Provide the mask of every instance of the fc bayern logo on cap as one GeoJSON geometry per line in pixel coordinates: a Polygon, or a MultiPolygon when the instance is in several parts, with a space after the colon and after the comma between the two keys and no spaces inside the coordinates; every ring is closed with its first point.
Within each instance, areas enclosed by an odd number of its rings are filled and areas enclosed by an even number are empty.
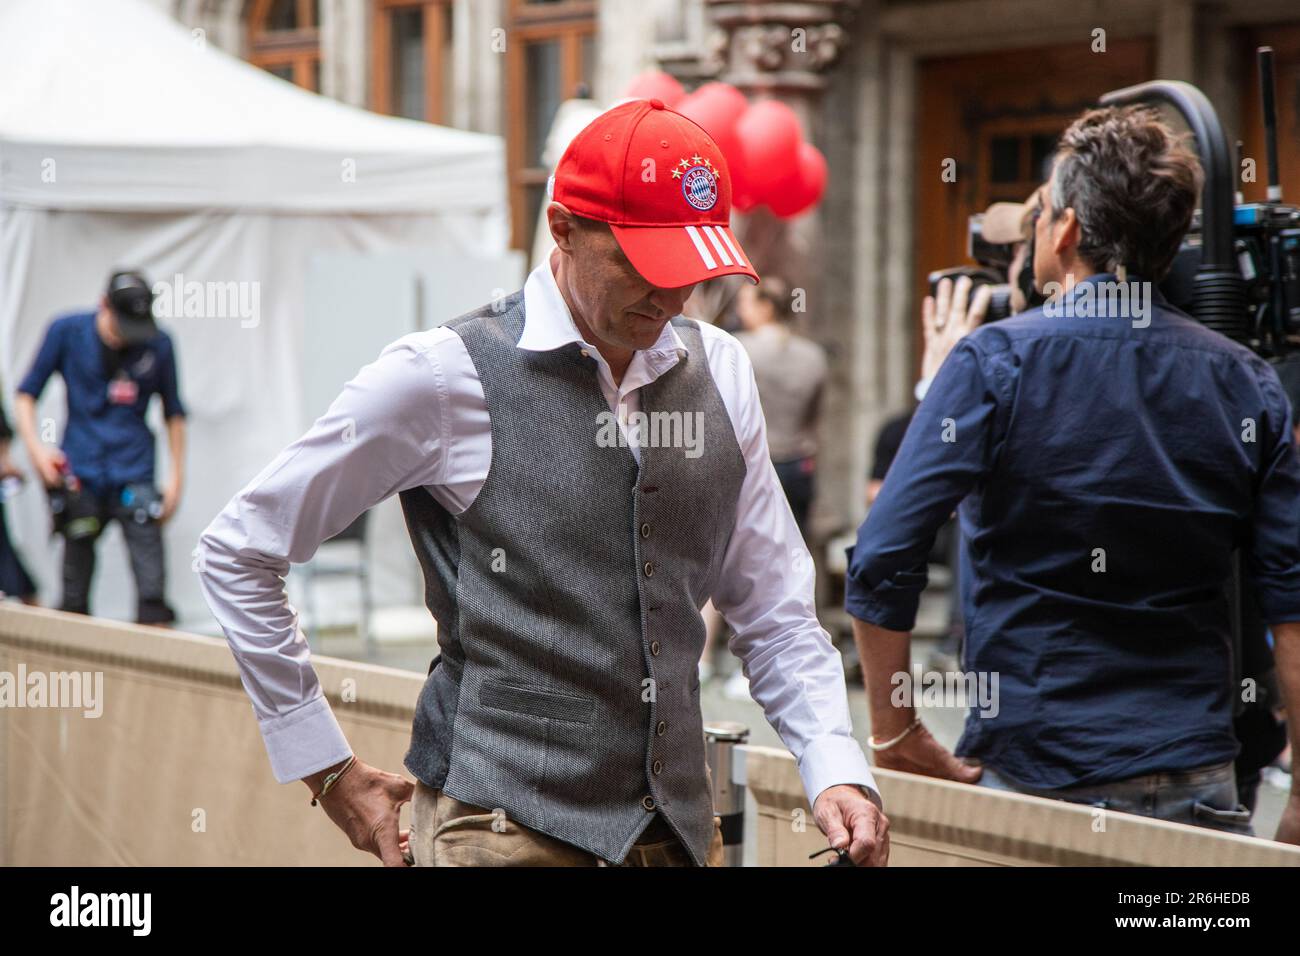
{"type": "Polygon", "coordinates": [[[689,204],[696,209],[702,211],[712,210],[718,199],[717,179],[713,170],[705,166],[693,166],[682,177],[682,188],[684,196],[689,204]]]}

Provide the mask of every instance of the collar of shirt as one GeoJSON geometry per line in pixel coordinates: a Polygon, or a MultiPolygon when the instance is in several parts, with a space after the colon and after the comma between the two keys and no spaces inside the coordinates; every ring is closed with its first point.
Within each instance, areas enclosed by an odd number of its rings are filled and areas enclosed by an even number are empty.
{"type": "Polygon", "coordinates": [[[610,404],[626,404],[629,395],[644,385],[654,381],[688,354],[688,350],[670,322],[665,325],[658,339],[651,348],[635,352],[621,382],[615,385],[610,368],[598,349],[584,339],[577,329],[567,305],[559,289],[548,257],[528,277],[524,289],[525,323],[518,344],[519,348],[535,351],[548,351],[577,343],[585,355],[595,360],[603,390],[615,399],[610,404]]]}
{"type": "MultiPolygon", "coordinates": [[[[1126,308],[1130,299],[1137,303],[1148,303],[1164,308],[1168,307],[1169,303],[1157,284],[1149,281],[1134,273],[1129,273],[1125,281],[1128,288],[1123,304],[1126,308]]],[[[1061,302],[1074,301],[1084,294],[1084,286],[1090,287],[1087,294],[1096,295],[1108,288],[1115,288],[1121,283],[1116,273],[1096,273],[1076,280],[1061,302]]]]}

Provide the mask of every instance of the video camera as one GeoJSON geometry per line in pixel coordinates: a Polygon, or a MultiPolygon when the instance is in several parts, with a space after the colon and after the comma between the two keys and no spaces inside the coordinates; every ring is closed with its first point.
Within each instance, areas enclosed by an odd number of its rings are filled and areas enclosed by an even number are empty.
{"type": "Polygon", "coordinates": [[[985,316],[985,322],[999,321],[1013,315],[1012,296],[1013,284],[1018,284],[1027,302],[1035,303],[1043,301],[1033,288],[1032,273],[1032,253],[1028,253],[1018,275],[1010,276],[1018,242],[1005,239],[1009,229],[1023,227],[1023,220],[1014,226],[1005,218],[1008,211],[1020,218],[1023,214],[1019,204],[996,204],[986,213],[977,213],[968,218],[966,255],[980,264],[976,267],[961,266],[933,271],[927,277],[930,295],[936,297],[939,283],[945,278],[955,281],[963,276],[971,280],[971,294],[986,284],[991,290],[991,297],[985,316]],[[1000,221],[990,228],[1001,241],[990,238],[987,230],[986,215],[1001,215],[1000,221]]]}
{"type": "Polygon", "coordinates": [[[954,282],[963,275],[971,280],[971,295],[982,285],[991,286],[991,297],[985,317],[985,322],[998,321],[1012,315],[1011,298],[1011,287],[1008,281],[1008,273],[1014,254],[1014,245],[1010,243],[992,243],[985,238],[983,228],[984,213],[969,216],[967,239],[967,256],[981,264],[977,267],[961,266],[933,271],[927,275],[930,295],[935,297],[940,280],[948,278],[954,282]]]}

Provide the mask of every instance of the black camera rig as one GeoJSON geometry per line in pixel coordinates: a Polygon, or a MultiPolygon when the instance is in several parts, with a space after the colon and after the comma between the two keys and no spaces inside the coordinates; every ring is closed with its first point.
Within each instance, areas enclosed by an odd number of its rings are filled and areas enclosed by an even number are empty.
{"type": "Polygon", "coordinates": [[[1262,47],[1257,51],[1266,142],[1267,200],[1262,203],[1237,203],[1236,178],[1240,170],[1212,105],[1200,90],[1190,84],[1174,81],[1154,81],[1107,93],[1099,101],[1104,107],[1137,104],[1167,105],[1178,112],[1191,130],[1205,175],[1201,205],[1168,278],[1160,286],[1170,302],[1206,325],[1272,360],[1282,359],[1300,345],[1300,209],[1283,204],[1277,166],[1277,132],[1272,48],[1262,47]]]}

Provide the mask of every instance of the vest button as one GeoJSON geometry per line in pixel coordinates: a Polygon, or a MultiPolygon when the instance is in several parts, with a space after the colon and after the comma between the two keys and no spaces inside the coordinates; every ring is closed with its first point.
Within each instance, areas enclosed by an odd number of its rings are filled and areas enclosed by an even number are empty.
{"type": "Polygon", "coordinates": [[[580,355],[584,358],[589,358],[589,351],[585,348],[580,350],[580,355]]]}
{"type": "Polygon", "coordinates": [[[654,567],[652,562],[648,561],[644,563],[643,572],[647,578],[652,577],[654,573],[654,567]]]}
{"type": "Polygon", "coordinates": [[[648,522],[642,524],[640,530],[641,536],[644,538],[649,538],[651,531],[651,526],[648,522]]]}
{"type": "Polygon", "coordinates": [[[655,808],[655,803],[653,797],[648,795],[642,798],[642,806],[647,811],[653,811],[655,808]]]}
{"type": "Polygon", "coordinates": [[[653,773],[657,775],[661,773],[663,766],[662,761],[656,760],[652,765],[652,769],[653,773]]]}
{"type": "Polygon", "coordinates": [[[657,725],[656,729],[656,733],[658,736],[662,736],[666,733],[667,725],[665,721],[660,721],[657,725]]]}
{"type": "Polygon", "coordinates": [[[658,656],[660,653],[660,643],[656,640],[651,642],[650,647],[651,652],[653,656],[658,656]]]}

